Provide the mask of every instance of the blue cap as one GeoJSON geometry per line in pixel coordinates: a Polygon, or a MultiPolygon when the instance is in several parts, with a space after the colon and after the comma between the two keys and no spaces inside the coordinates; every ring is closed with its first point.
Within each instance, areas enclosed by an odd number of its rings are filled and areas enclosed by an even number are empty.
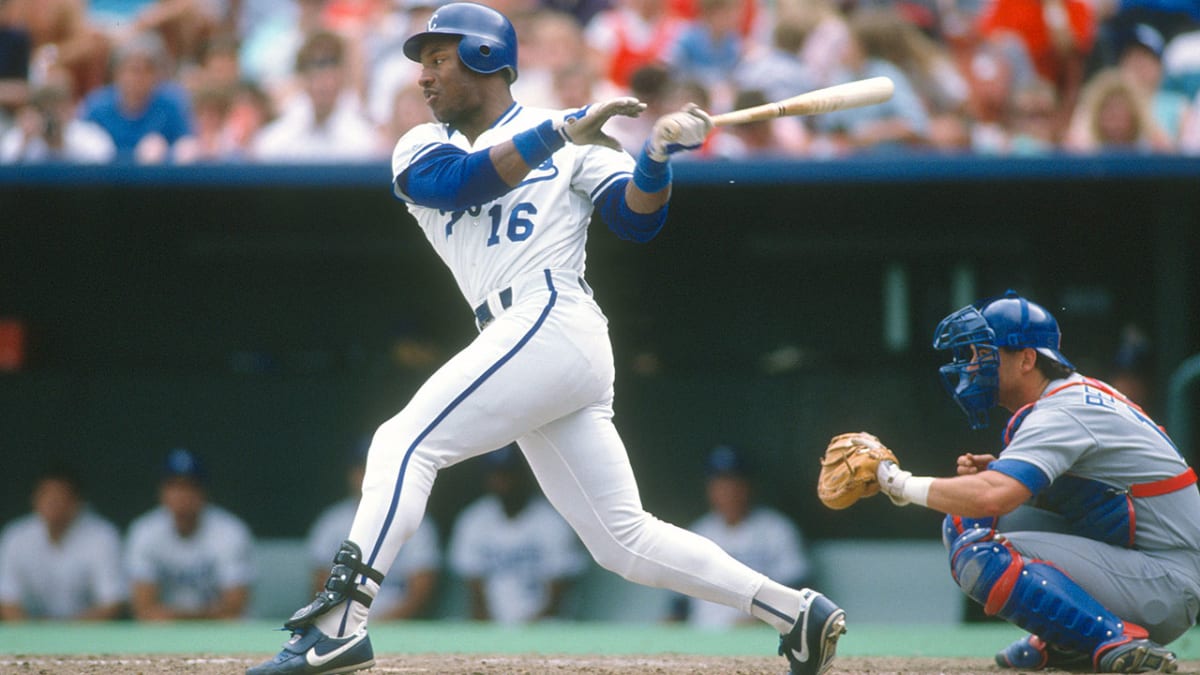
{"type": "Polygon", "coordinates": [[[706,473],[709,477],[723,475],[744,477],[749,475],[749,466],[742,452],[731,445],[717,445],[709,454],[706,461],[706,473]]]}
{"type": "Polygon", "coordinates": [[[203,484],[206,474],[204,467],[198,456],[186,448],[175,448],[168,454],[162,468],[162,479],[181,478],[186,478],[198,484],[203,484]]]}

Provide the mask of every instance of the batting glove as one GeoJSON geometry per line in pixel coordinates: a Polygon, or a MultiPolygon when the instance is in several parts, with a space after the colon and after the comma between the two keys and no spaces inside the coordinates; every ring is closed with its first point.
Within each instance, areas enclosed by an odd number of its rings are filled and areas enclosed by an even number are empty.
{"type": "Polygon", "coordinates": [[[665,115],[655,122],[647,147],[647,154],[656,161],[665,162],[670,155],[685,150],[693,150],[701,146],[714,126],[711,117],[695,104],[689,103],[681,111],[665,115]]]}
{"type": "Polygon", "coordinates": [[[601,145],[617,150],[621,149],[620,142],[602,131],[603,125],[612,117],[618,115],[636,118],[647,106],[634,97],[621,97],[606,101],[591,104],[569,114],[560,122],[556,124],[555,128],[565,141],[578,145],[601,145]]]}
{"type": "Polygon", "coordinates": [[[912,476],[911,472],[902,470],[894,461],[883,461],[877,466],[876,476],[882,490],[896,506],[907,506],[910,502],[903,492],[906,483],[912,476]]]}

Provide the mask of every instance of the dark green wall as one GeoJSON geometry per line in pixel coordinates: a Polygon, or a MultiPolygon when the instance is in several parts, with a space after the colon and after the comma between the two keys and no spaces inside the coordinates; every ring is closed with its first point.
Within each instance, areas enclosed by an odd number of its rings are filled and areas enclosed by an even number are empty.
{"type": "MultiPolygon", "coordinates": [[[[936,379],[940,357],[927,348],[934,324],[951,309],[952,269],[969,269],[981,295],[1015,287],[1056,311],[1066,335],[1064,350],[1087,373],[1106,377],[1121,325],[1132,320],[1153,333],[1159,350],[1156,396],[1173,366],[1200,348],[1194,310],[1200,291],[1194,251],[1200,250],[1200,172],[1114,172],[1066,163],[1054,171],[980,171],[980,163],[966,162],[910,177],[906,163],[833,175],[779,173],[742,181],[737,165],[681,170],[667,229],[647,246],[619,241],[597,223],[592,227],[588,277],[609,317],[618,361],[617,420],[635,465],[647,507],[669,520],[686,521],[701,511],[701,456],[716,442],[736,442],[754,452],[765,498],[789,511],[814,536],[930,536],[939,518],[914,508],[896,512],[882,499],[836,514],[820,508],[813,494],[818,455],[833,433],[860,428],[877,432],[917,472],[946,473],[959,450],[995,451],[998,429],[972,434],[936,379]],[[891,268],[907,274],[911,345],[893,352],[883,345],[884,275],[891,268]],[[795,367],[778,373],[766,366],[768,354],[792,354],[795,367]]],[[[319,509],[339,495],[342,460],[354,441],[399,409],[431,369],[474,335],[470,314],[450,278],[383,181],[324,181],[301,171],[301,180],[199,180],[150,174],[0,181],[0,316],[19,317],[29,328],[29,361],[23,372],[0,374],[0,454],[6,467],[0,520],[26,510],[29,481],[49,456],[68,456],[85,469],[95,505],[122,525],[153,503],[157,464],[169,448],[185,444],[208,458],[214,499],[243,514],[262,536],[299,536],[319,509]],[[430,350],[434,362],[403,365],[394,357],[401,342],[430,350]]],[[[476,491],[476,475],[468,464],[446,471],[435,488],[430,514],[443,526],[476,491]]]]}

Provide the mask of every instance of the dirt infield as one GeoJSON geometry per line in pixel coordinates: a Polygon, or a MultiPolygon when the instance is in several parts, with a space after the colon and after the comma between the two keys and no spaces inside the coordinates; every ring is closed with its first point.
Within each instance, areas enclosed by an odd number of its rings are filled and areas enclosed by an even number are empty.
{"type": "MultiPolygon", "coordinates": [[[[680,675],[699,673],[719,673],[723,675],[779,675],[787,670],[782,658],[758,657],[724,657],[685,655],[622,656],[538,655],[437,655],[381,656],[369,674],[399,673],[449,675],[561,675],[573,673],[588,675],[680,675]]],[[[262,657],[170,655],[89,656],[0,656],[0,675],[180,675],[226,675],[242,673],[245,668],[258,662],[262,657]]],[[[987,659],[904,657],[848,657],[837,660],[832,673],[851,675],[902,673],[918,675],[987,673],[991,675],[1015,671],[1003,671],[987,659]]],[[[1200,661],[1180,663],[1180,673],[1200,673],[1200,661]]]]}

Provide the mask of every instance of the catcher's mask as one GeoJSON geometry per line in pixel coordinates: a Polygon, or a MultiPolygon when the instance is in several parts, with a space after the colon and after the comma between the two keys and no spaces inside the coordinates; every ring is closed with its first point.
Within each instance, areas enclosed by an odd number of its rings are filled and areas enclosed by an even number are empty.
{"type": "Polygon", "coordinates": [[[951,350],[952,361],[939,369],[943,384],[967,416],[972,429],[983,429],[988,425],[987,411],[996,404],[1000,347],[1014,349],[1033,348],[1042,356],[1053,360],[1072,370],[1073,366],[1060,351],[1061,334],[1055,318],[1041,306],[1029,301],[1010,290],[1000,297],[981,301],[958,310],[941,321],[935,331],[933,347],[939,350],[951,350]]]}

